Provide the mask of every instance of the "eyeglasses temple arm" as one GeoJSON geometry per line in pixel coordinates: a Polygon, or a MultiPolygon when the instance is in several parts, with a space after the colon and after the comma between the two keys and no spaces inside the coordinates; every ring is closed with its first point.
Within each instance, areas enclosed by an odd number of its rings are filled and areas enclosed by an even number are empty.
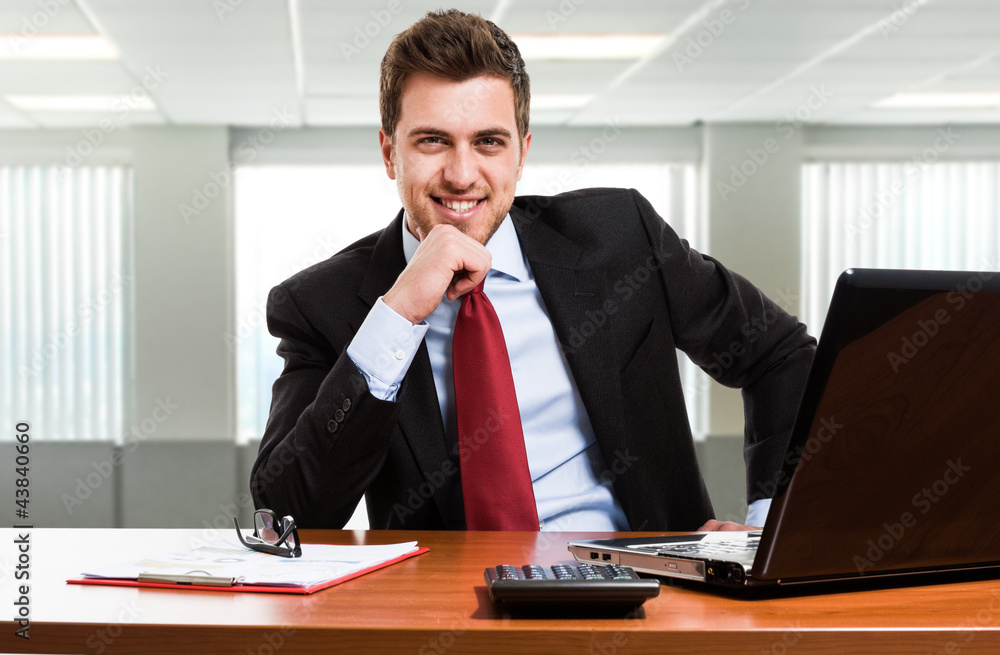
{"type": "Polygon", "coordinates": [[[243,536],[237,521],[236,517],[233,517],[233,522],[239,539],[242,544],[248,548],[253,549],[253,546],[245,540],[243,536]]]}

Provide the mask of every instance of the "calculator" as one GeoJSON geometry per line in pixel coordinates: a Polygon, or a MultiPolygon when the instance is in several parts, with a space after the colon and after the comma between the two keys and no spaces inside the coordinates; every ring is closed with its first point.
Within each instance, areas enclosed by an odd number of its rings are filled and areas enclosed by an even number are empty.
{"type": "Polygon", "coordinates": [[[531,608],[552,610],[582,608],[622,611],[641,606],[646,599],[658,596],[660,589],[659,580],[641,578],[631,568],[615,564],[560,564],[549,566],[534,564],[519,566],[505,564],[485,569],[484,575],[491,599],[507,608],[531,608]]]}

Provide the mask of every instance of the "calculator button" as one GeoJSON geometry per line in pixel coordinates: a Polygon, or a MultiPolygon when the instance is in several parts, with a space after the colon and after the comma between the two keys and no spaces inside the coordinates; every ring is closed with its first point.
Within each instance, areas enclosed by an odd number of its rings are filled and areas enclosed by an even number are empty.
{"type": "Polygon", "coordinates": [[[526,565],[521,568],[524,579],[545,579],[546,577],[545,573],[541,566],[537,565],[526,565]]]}

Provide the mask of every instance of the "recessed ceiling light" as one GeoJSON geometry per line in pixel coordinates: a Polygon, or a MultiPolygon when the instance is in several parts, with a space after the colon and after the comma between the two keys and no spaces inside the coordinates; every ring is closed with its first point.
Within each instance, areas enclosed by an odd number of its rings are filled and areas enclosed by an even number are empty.
{"type": "Polygon", "coordinates": [[[45,35],[27,36],[15,33],[0,34],[0,60],[115,60],[119,55],[117,48],[103,37],[98,35],[45,35]]]}
{"type": "Polygon", "coordinates": [[[120,111],[125,108],[138,111],[149,110],[155,110],[156,106],[148,96],[137,99],[129,95],[7,95],[3,98],[12,105],[24,111],[82,111],[103,112],[120,111]]]}
{"type": "Polygon", "coordinates": [[[546,110],[577,109],[587,105],[594,99],[594,95],[567,95],[541,94],[532,96],[530,103],[532,110],[546,110]]]}
{"type": "Polygon", "coordinates": [[[1000,92],[986,92],[982,93],[902,93],[894,95],[875,103],[872,107],[879,108],[934,109],[987,109],[1000,108],[1000,92]]]}
{"type": "Polygon", "coordinates": [[[640,59],[655,51],[663,42],[666,37],[660,34],[577,34],[557,35],[535,34],[511,35],[524,60],[617,60],[640,59]]]}

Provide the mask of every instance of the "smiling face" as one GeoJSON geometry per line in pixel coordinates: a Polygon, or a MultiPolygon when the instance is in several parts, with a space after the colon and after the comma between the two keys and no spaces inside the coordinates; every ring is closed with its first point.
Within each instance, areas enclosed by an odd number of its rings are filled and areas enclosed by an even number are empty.
{"type": "Polygon", "coordinates": [[[500,225],[510,208],[530,143],[530,131],[524,136],[523,146],[518,136],[512,88],[508,80],[483,75],[459,83],[425,73],[413,73],[407,81],[402,96],[400,116],[393,139],[380,130],[379,139],[387,175],[396,181],[400,197],[407,214],[409,231],[420,240],[436,225],[449,223],[484,245],[500,225]]]}

